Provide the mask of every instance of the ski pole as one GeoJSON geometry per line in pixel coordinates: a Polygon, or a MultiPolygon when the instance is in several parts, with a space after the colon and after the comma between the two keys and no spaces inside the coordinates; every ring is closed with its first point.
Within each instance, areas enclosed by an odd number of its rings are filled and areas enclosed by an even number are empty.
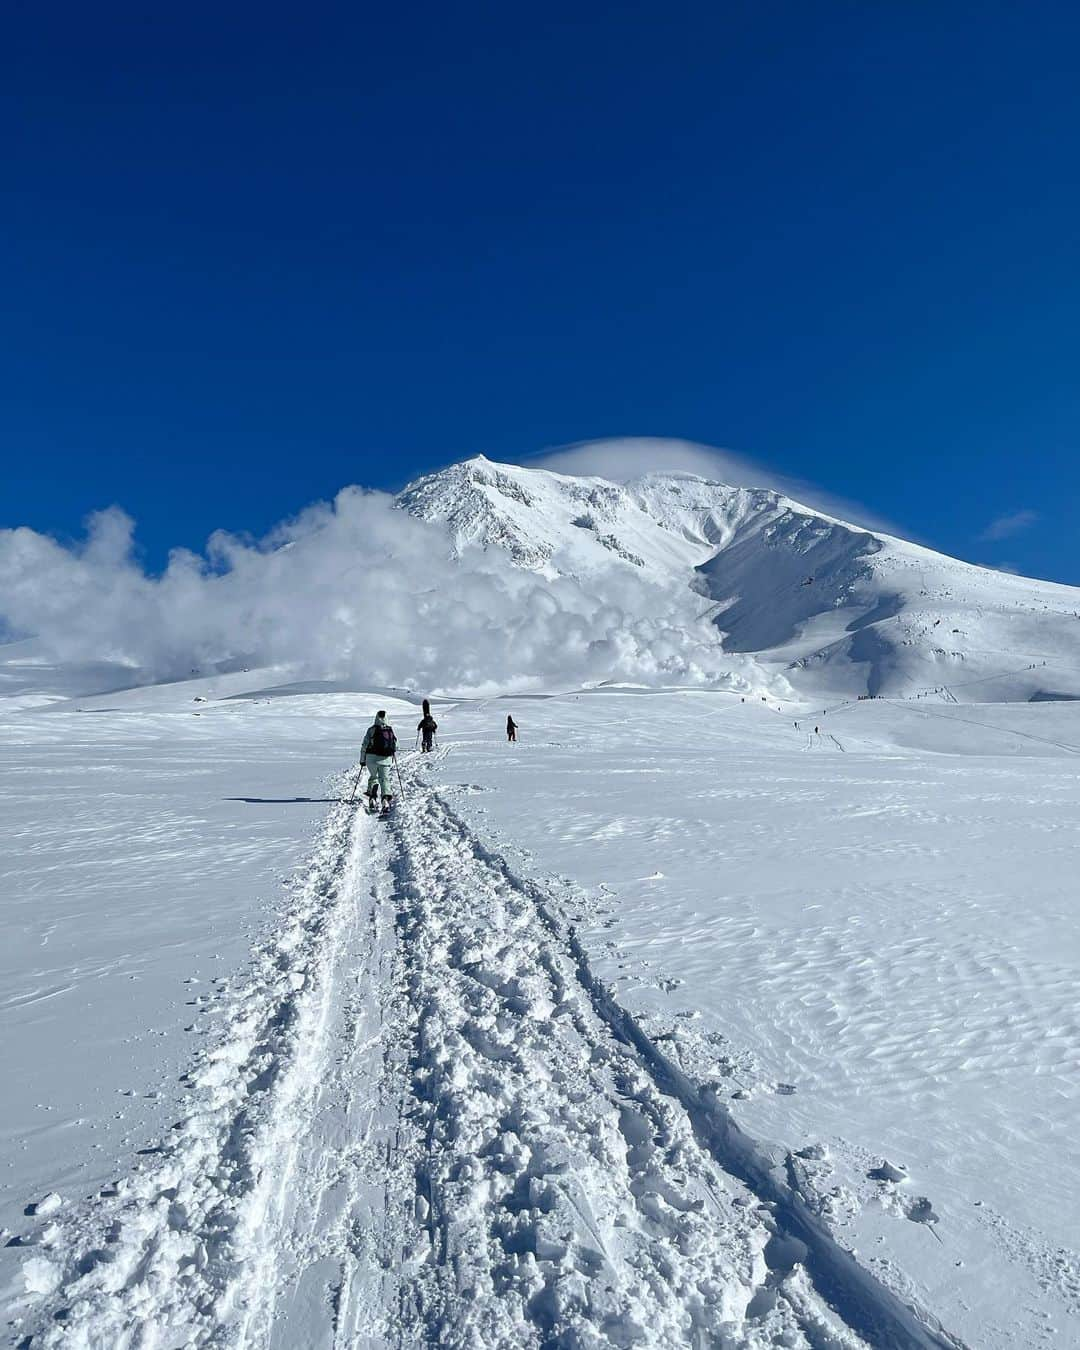
{"type": "Polygon", "coordinates": [[[397,770],[401,792],[403,803],[405,798],[402,775],[401,774],[397,759],[395,753],[394,758],[394,765],[397,770]]]}
{"type": "Polygon", "coordinates": [[[364,770],[364,766],[362,762],[361,768],[354,783],[354,786],[349,800],[349,804],[353,804],[358,786],[364,770]]]}

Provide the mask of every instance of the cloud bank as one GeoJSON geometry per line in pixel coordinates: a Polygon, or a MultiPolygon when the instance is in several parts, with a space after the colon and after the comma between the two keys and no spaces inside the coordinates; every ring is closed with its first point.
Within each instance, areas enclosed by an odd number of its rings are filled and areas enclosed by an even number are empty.
{"type": "Polygon", "coordinates": [[[211,537],[205,555],[175,550],[162,576],[148,576],[133,556],[133,521],[116,508],[91,516],[85,541],[70,548],[27,528],[0,531],[0,621],[10,632],[35,635],[54,657],[65,662],[111,660],[137,667],[141,681],[183,678],[196,669],[241,656],[251,664],[282,664],[310,678],[344,679],[437,692],[484,693],[609,679],[651,683],[731,683],[730,671],[754,667],[722,653],[715,629],[700,616],[700,596],[676,597],[619,567],[595,593],[568,579],[549,580],[515,568],[496,551],[467,551],[451,562],[449,537],[442,527],[418,520],[393,507],[393,498],[351,487],[283,524],[256,544],[222,532],[211,537]]]}
{"type": "Polygon", "coordinates": [[[1039,520],[1039,513],[1031,509],[1022,509],[997,517],[977,536],[980,541],[992,542],[1011,537],[1029,528],[1039,520]]]}
{"type": "Polygon", "coordinates": [[[865,506],[829,493],[805,481],[779,474],[746,456],[722,449],[680,439],[645,437],[624,437],[570,444],[520,461],[527,467],[538,467],[570,475],[599,476],[622,484],[652,472],[686,472],[734,486],[771,489],[840,520],[888,534],[910,537],[865,506]]]}

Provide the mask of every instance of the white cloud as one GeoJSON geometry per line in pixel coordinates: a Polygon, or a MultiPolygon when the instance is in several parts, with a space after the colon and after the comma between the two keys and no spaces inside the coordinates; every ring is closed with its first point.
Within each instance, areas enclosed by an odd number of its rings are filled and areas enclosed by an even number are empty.
{"type": "Polygon", "coordinates": [[[766,488],[783,494],[800,503],[847,522],[877,531],[904,536],[902,531],[866,507],[823,490],[803,480],[782,475],[745,455],[685,440],[647,437],[626,437],[576,443],[517,461],[529,467],[539,467],[570,475],[597,476],[623,483],[652,472],[686,472],[734,486],[766,488]]]}
{"type": "Polygon", "coordinates": [[[117,660],[138,667],[141,680],[185,677],[195,668],[240,655],[254,664],[283,664],[314,678],[355,678],[371,685],[463,692],[523,689],[533,684],[611,679],[671,683],[721,680],[740,660],[722,654],[715,628],[699,616],[700,596],[674,597],[624,568],[616,568],[594,592],[567,578],[551,581],[513,567],[497,550],[468,550],[454,563],[446,530],[394,509],[392,497],[348,487],[333,502],[314,505],[255,544],[221,532],[211,538],[205,556],[176,550],[161,577],[146,575],[133,556],[133,522],[117,508],[90,517],[86,541],[70,548],[27,528],[0,531],[0,624],[13,633],[35,634],[55,657],[66,661],[117,660]]]}
{"type": "Polygon", "coordinates": [[[980,541],[990,542],[997,541],[1013,536],[1029,528],[1039,520],[1039,513],[1031,509],[1023,509],[997,517],[977,536],[980,541]]]}
{"type": "Polygon", "coordinates": [[[625,482],[652,472],[686,472],[736,485],[750,484],[755,467],[747,460],[728,452],[685,440],[647,437],[626,437],[576,443],[547,451],[526,461],[530,467],[542,467],[560,473],[600,477],[617,482],[625,482]]]}

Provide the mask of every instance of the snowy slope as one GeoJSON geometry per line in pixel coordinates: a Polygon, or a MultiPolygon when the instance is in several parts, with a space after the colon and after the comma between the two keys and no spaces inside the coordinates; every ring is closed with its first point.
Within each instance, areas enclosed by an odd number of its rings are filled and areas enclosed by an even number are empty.
{"type": "Polygon", "coordinates": [[[876,695],[1017,700],[1080,695],[1080,590],[979,568],[914,544],[839,521],[769,490],[732,487],[688,474],[654,474],[624,485],[499,464],[478,457],[417,481],[398,497],[402,510],[449,526],[457,551],[471,545],[502,548],[516,565],[550,578],[570,576],[603,592],[618,569],[631,569],[676,592],[697,591],[714,619],[727,653],[751,655],[780,682],[773,687],[824,698],[876,695]]]}
{"type": "Polygon", "coordinates": [[[470,544],[504,549],[515,564],[549,575],[597,575],[613,562],[647,571],[653,580],[685,586],[690,571],[709,560],[720,546],[730,540],[739,521],[768,508],[773,494],[728,487],[689,475],[654,475],[628,487],[598,478],[575,477],[491,462],[480,456],[418,480],[399,495],[398,504],[412,515],[449,524],[457,550],[470,544]]]}
{"type": "Polygon", "coordinates": [[[48,696],[73,692],[72,671],[79,665],[78,688],[100,690],[252,667],[290,668],[293,680],[330,679],[464,695],[567,689],[605,682],[720,688],[829,702],[861,695],[1004,700],[1080,696],[1080,590],[981,569],[827,515],[772,491],[730,485],[684,473],[656,474],[623,484],[500,465],[476,458],[420,480],[395,498],[350,487],[255,541],[216,533],[203,557],[177,550],[160,576],[147,573],[134,546],[133,523],[117,511],[93,517],[86,541],[65,545],[28,529],[0,530],[0,630],[36,639],[0,673],[4,693],[30,689],[46,663],[55,667],[48,696]]]}
{"type": "Polygon", "coordinates": [[[1070,1143],[1076,1113],[1080,712],[1078,671],[1079,591],[979,569],[762,492],[686,475],[655,475],[624,485],[479,462],[421,479],[382,512],[317,518],[298,544],[244,560],[291,590],[344,636],[389,613],[385,577],[405,571],[393,610],[401,659],[378,680],[320,679],[294,655],[254,670],[214,639],[197,676],[153,685],[150,669],[120,660],[68,663],[39,641],[0,648],[0,801],[4,822],[0,1050],[5,1166],[0,1181],[0,1297],[9,1344],[19,1347],[369,1350],[388,1345],[773,1348],[1080,1346],[1079,1176],[1070,1143]],[[431,758],[409,753],[420,692],[388,687],[411,665],[416,632],[431,640],[427,669],[462,668],[494,690],[508,670],[518,697],[436,702],[442,744],[431,758]],[[347,805],[358,741],[376,706],[387,706],[402,735],[404,787],[396,818],[377,823],[347,805]],[[595,688],[635,624],[644,678],[697,689],[595,688]],[[429,595],[432,549],[463,553],[429,595]],[[342,580],[341,557],[366,544],[369,571],[342,580]],[[369,570],[374,527],[393,571],[369,570]],[[456,588],[467,601],[443,628],[435,620],[456,588]],[[693,662],[669,635],[695,622],[693,662]],[[500,733],[508,709],[522,728],[513,748],[500,733]],[[410,571],[394,550],[423,547],[410,571]],[[369,590],[371,610],[340,604],[369,590]]]}
{"type": "Polygon", "coordinates": [[[1080,1171],[1072,1144],[1080,1037],[1074,1006],[1080,947],[1072,876],[1080,846],[1080,703],[947,706],[885,699],[855,703],[808,725],[797,711],[711,692],[593,691],[576,697],[464,707],[442,720],[455,745],[444,774],[461,815],[521,868],[557,876],[576,905],[595,968],[661,1046],[716,1090],[753,1136],[782,1143],[779,1167],[797,1179],[843,1241],[896,1288],[911,1290],[972,1348],[1080,1346],[1080,1171]],[[520,743],[510,754],[489,733],[507,707],[520,725],[520,743]]]}
{"type": "Polygon", "coordinates": [[[257,671],[38,706],[0,699],[0,799],[8,832],[0,880],[8,940],[0,984],[5,1170],[0,1181],[0,1295],[11,1346],[340,1348],[426,1343],[505,1350],[553,1345],[671,1347],[1068,1347],[1080,1344],[1080,1253],[1073,1220],[1080,1183],[1070,1142],[1080,1041],[1073,1006],[1080,954],[1072,902],[1078,845],[1080,704],[952,706],[873,700],[828,713],[815,734],[799,710],[714,691],[593,691],[547,698],[438,703],[439,753],[404,757],[405,795],[397,820],[375,822],[346,806],[356,744],[374,706],[387,706],[407,745],[419,709],[381,694],[285,684],[257,671]],[[500,732],[508,708],[522,729],[512,748],[500,732]]]}

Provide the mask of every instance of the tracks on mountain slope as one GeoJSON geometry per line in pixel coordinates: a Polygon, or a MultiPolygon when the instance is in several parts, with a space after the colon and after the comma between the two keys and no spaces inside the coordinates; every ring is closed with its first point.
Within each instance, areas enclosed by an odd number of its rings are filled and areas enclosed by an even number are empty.
{"type": "Polygon", "coordinates": [[[437,792],[414,778],[401,813],[387,824],[340,804],[332,810],[304,885],[281,931],[256,953],[251,977],[230,1008],[226,1034],[191,1073],[191,1109],[167,1146],[117,1189],[65,1223],[60,1247],[34,1258],[56,1269],[56,1287],[38,1306],[36,1346],[324,1350],[424,1345],[452,1347],[767,1347],[956,1347],[959,1343],[885,1289],[844,1251],[718,1101],[669,1061],[596,976],[551,892],[516,875],[480,842],[437,792]]]}

